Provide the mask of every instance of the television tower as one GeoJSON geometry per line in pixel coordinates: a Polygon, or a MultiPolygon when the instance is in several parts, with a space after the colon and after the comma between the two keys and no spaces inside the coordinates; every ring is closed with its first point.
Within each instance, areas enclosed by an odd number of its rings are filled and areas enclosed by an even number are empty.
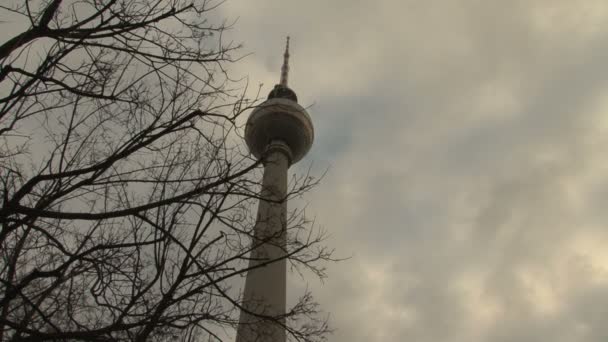
{"type": "Polygon", "coordinates": [[[274,86],[266,101],[259,105],[249,116],[245,130],[245,140],[252,154],[264,163],[264,168],[261,191],[249,265],[251,269],[247,274],[243,296],[242,310],[235,342],[286,342],[286,336],[284,316],[286,312],[286,267],[287,173],[289,166],[301,160],[309,150],[313,142],[314,132],[311,118],[303,107],[298,104],[295,92],[288,87],[289,57],[289,36],[287,40],[281,72],[280,83],[274,86]],[[278,324],[273,319],[278,319],[278,324]]]}

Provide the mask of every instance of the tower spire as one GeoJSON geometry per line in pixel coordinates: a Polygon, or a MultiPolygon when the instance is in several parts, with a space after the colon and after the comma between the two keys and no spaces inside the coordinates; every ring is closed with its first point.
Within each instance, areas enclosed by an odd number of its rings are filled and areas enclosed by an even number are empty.
{"type": "Polygon", "coordinates": [[[284,57],[283,64],[281,69],[281,73],[280,84],[282,86],[287,87],[288,83],[289,61],[289,46],[290,38],[291,37],[287,36],[286,41],[286,46],[285,51],[283,57],[284,57]]]}
{"type": "Polygon", "coordinates": [[[281,73],[280,80],[279,84],[276,84],[269,94],[267,99],[278,98],[283,98],[291,100],[295,102],[298,102],[297,96],[293,90],[288,87],[289,60],[290,55],[289,50],[290,38],[291,37],[287,36],[286,41],[286,45],[285,50],[283,56],[284,57],[283,64],[281,68],[281,73]]]}

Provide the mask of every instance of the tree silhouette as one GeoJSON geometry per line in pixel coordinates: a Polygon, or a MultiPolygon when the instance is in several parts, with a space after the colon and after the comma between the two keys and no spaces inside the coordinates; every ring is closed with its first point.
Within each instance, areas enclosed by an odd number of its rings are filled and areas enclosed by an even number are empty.
{"type": "MultiPolygon", "coordinates": [[[[24,1],[0,5],[3,18],[29,23],[27,29],[0,45],[0,288],[0,341],[220,340],[237,326],[240,309],[239,279],[247,272],[249,252],[263,241],[252,241],[261,163],[248,156],[239,137],[241,114],[258,102],[245,97],[246,82],[232,81],[225,68],[235,61],[240,46],[224,42],[223,34],[231,25],[217,20],[215,11],[222,1],[200,0],[74,0],[24,1]]],[[[289,214],[286,256],[292,267],[324,277],[323,261],[331,260],[331,251],[322,246],[323,232],[314,228],[297,209],[289,214]]],[[[306,292],[284,317],[258,317],[285,326],[291,338],[301,341],[320,341],[329,330],[310,294],[306,292]]],[[[292,181],[289,197],[299,195],[317,182],[305,175],[292,181]]]]}

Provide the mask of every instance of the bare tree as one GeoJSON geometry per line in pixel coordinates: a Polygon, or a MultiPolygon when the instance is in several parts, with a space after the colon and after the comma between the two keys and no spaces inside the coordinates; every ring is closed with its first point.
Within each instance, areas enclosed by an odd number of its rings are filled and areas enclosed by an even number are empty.
{"type": "MultiPolygon", "coordinates": [[[[248,270],[247,256],[259,241],[251,244],[259,180],[259,164],[244,152],[238,135],[240,114],[258,102],[245,98],[246,83],[232,81],[224,69],[240,46],[223,42],[222,33],[230,26],[214,19],[214,10],[221,2],[209,0],[22,0],[0,5],[2,18],[29,23],[26,30],[0,45],[0,301],[0,341],[219,340],[236,327],[241,308],[238,287],[231,286],[248,270]]],[[[322,261],[331,260],[331,252],[322,246],[323,234],[306,221],[301,211],[293,211],[290,216],[286,257],[296,270],[307,270],[320,277],[325,277],[322,261]]],[[[282,317],[259,317],[285,326],[291,338],[301,341],[321,341],[329,329],[308,292],[282,317]]],[[[304,192],[316,183],[307,174],[292,181],[291,197],[304,192]]]]}

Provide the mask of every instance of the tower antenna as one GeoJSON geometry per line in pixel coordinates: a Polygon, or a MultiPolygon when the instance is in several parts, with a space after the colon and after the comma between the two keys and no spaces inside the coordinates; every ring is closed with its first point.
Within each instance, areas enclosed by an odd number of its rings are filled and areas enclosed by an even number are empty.
{"type": "Polygon", "coordinates": [[[289,61],[289,46],[290,38],[291,37],[287,36],[286,41],[286,46],[285,51],[283,56],[284,58],[283,64],[281,70],[281,74],[280,85],[286,87],[287,87],[288,83],[289,61]]]}

